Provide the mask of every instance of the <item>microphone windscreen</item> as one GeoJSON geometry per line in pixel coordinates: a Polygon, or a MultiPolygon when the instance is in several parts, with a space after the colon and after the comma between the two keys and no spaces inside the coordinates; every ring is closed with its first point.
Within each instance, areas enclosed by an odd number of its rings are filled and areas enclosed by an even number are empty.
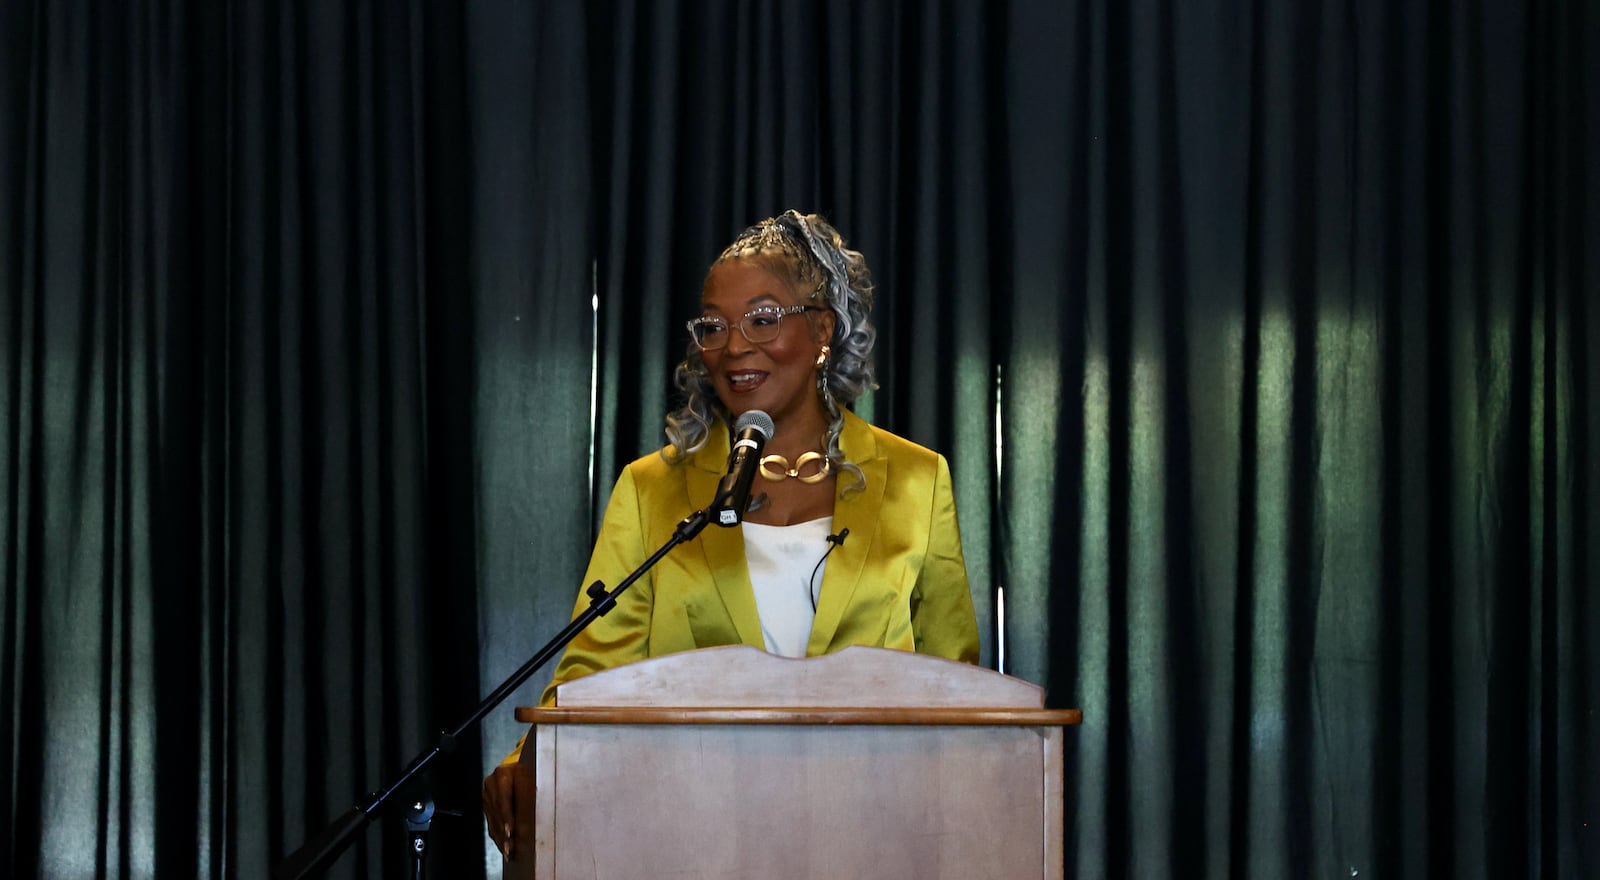
{"type": "Polygon", "coordinates": [[[775,430],[775,425],[771,417],[762,410],[750,410],[739,416],[734,426],[735,434],[748,428],[753,428],[762,434],[763,438],[770,438],[775,430]]]}

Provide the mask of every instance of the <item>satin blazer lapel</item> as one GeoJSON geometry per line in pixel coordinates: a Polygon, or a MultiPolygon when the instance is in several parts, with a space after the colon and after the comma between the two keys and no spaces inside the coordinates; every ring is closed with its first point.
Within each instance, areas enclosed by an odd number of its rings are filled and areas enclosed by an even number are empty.
{"type": "Polygon", "coordinates": [[[860,467],[866,479],[866,489],[836,499],[832,526],[836,534],[847,528],[850,533],[828,558],[807,651],[812,657],[826,653],[862,579],[870,550],[874,545],[886,490],[889,465],[887,458],[878,454],[877,444],[869,426],[862,420],[846,411],[846,428],[841,437],[841,447],[847,458],[860,467]]]}
{"type": "MultiPolygon", "coordinates": [[[[741,529],[718,526],[714,523],[702,530],[698,540],[711,576],[708,588],[714,586],[743,644],[764,649],[759,616],[749,575],[741,529]]],[[[713,425],[707,443],[684,469],[689,503],[696,509],[710,504],[724,471],[729,448],[726,430],[719,421],[713,425]]]]}

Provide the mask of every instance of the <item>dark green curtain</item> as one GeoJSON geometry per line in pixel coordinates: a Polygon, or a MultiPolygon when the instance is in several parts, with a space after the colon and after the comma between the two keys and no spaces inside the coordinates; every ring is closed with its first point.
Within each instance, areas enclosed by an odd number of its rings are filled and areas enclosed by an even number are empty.
{"type": "MultiPolygon", "coordinates": [[[[1051,704],[1085,710],[1067,759],[1069,877],[1588,877],[1600,866],[1600,683],[1596,437],[1600,255],[1600,17],[1588,2],[979,2],[235,3],[0,0],[0,780],[0,874],[15,877],[266,877],[273,865],[434,740],[566,621],[600,507],[621,464],[654,448],[704,266],[743,224],[791,206],[825,213],[866,253],[879,281],[880,388],[859,411],[950,456],[987,663],[1046,686],[1051,704]]],[[[468,814],[434,824],[433,877],[498,876],[475,812],[478,779],[518,735],[507,705],[429,774],[440,803],[468,814]]],[[[328,876],[391,877],[408,867],[396,818],[361,834],[328,876]]]]}

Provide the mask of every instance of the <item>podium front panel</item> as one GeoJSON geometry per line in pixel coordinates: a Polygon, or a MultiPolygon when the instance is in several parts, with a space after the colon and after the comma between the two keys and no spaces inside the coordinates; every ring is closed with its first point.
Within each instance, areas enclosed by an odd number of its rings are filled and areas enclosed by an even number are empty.
{"type": "Polygon", "coordinates": [[[904,878],[908,880],[1061,877],[1061,727],[979,726],[549,724],[535,728],[538,801],[536,877],[687,878],[904,878]]]}

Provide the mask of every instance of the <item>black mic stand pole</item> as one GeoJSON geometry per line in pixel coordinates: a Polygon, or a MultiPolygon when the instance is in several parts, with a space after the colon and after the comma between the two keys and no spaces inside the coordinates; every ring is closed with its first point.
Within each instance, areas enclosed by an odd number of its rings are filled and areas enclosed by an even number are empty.
{"type": "MultiPolygon", "coordinates": [[[[374,818],[374,814],[402,788],[443,753],[453,752],[460,736],[500,704],[592,622],[610,611],[619,596],[673,548],[696,537],[710,522],[710,507],[691,514],[679,523],[669,541],[617,586],[609,591],[599,580],[586,589],[590,605],[489,695],[456,727],[442,734],[432,749],[421,754],[389,785],[358,803],[323,829],[319,834],[282,862],[275,873],[276,880],[300,880],[331,863],[353,840],[355,834],[374,818]]],[[[408,841],[408,851],[414,861],[415,877],[422,878],[426,823],[433,811],[432,804],[419,801],[410,809],[415,818],[407,822],[412,833],[408,841]]]]}

